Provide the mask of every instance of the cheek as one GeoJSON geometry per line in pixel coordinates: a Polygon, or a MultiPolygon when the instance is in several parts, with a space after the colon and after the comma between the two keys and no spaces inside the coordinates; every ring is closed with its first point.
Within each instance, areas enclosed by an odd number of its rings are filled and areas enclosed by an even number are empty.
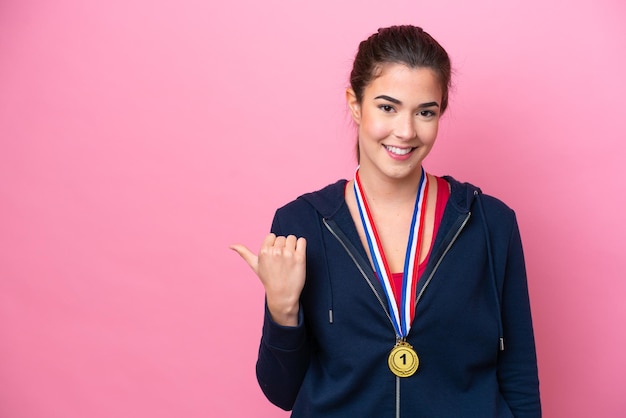
{"type": "Polygon", "coordinates": [[[438,132],[438,123],[429,124],[424,126],[419,134],[421,141],[426,144],[432,144],[435,142],[438,132]]]}
{"type": "Polygon", "coordinates": [[[391,133],[392,130],[390,124],[381,118],[374,118],[368,117],[362,119],[360,126],[360,134],[364,137],[372,139],[380,139],[388,137],[391,133]]]}

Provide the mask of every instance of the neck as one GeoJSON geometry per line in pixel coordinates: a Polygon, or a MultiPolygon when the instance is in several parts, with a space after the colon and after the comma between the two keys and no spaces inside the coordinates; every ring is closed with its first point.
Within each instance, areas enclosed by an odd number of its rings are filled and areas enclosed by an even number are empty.
{"type": "Polygon", "coordinates": [[[396,179],[386,176],[378,175],[360,167],[359,172],[360,182],[369,202],[373,201],[393,203],[397,203],[406,201],[412,203],[415,201],[421,175],[421,167],[413,171],[411,175],[400,179],[396,179]]]}

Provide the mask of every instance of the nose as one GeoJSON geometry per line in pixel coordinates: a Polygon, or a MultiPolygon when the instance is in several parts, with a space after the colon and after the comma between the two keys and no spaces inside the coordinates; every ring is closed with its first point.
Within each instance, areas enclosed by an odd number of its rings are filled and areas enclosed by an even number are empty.
{"type": "Polygon", "coordinates": [[[402,140],[410,140],[416,138],[417,132],[415,124],[416,122],[412,114],[399,114],[396,119],[396,123],[394,127],[394,133],[396,137],[402,140]]]}

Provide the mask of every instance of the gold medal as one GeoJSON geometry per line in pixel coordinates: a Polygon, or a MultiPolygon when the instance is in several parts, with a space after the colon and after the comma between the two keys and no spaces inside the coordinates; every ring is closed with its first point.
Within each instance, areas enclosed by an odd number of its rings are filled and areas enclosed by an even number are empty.
{"type": "Polygon", "coordinates": [[[391,371],[398,377],[408,377],[413,375],[416,371],[419,365],[419,360],[417,355],[412,346],[405,341],[402,340],[397,342],[397,343],[391,351],[388,358],[388,365],[391,371]]]}

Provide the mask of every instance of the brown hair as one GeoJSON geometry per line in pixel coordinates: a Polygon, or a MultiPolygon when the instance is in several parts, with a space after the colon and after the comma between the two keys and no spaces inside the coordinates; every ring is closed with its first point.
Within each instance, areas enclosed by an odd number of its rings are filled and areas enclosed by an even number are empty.
{"type": "Polygon", "coordinates": [[[350,83],[359,104],[362,100],[364,90],[371,81],[378,76],[381,66],[388,63],[396,63],[403,64],[411,68],[428,68],[434,71],[441,84],[442,93],[441,114],[446,110],[448,103],[448,93],[451,81],[451,64],[447,52],[437,41],[421,28],[409,25],[382,28],[360,43],[358,51],[355,58],[350,76],[350,83]]]}

